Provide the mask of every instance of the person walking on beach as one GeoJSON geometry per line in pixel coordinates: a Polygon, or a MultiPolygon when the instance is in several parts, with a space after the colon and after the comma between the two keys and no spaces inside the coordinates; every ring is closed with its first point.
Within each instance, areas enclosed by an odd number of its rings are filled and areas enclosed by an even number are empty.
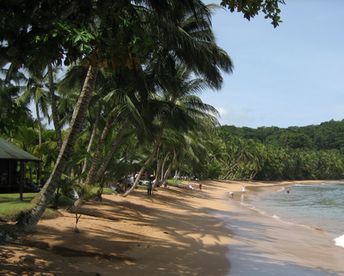
{"type": "Polygon", "coordinates": [[[152,191],[153,185],[154,175],[150,175],[147,187],[147,195],[150,196],[152,195],[152,191]]]}
{"type": "Polygon", "coordinates": [[[245,195],[244,195],[246,191],[246,189],[245,185],[243,185],[241,186],[241,190],[240,201],[243,202],[244,201],[245,195]]]}

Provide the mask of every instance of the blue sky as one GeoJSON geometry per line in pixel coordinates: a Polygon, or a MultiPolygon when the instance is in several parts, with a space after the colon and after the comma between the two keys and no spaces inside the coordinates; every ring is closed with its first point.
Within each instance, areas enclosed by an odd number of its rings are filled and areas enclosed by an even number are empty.
{"type": "MultiPolygon", "coordinates": [[[[338,120],[344,119],[344,0],[286,0],[286,5],[282,7],[282,18],[283,22],[278,28],[274,29],[269,21],[260,16],[249,21],[243,18],[241,14],[234,14],[222,9],[216,11],[213,17],[213,26],[218,44],[228,52],[232,59],[235,67],[232,75],[224,75],[224,84],[221,90],[216,92],[207,92],[202,96],[203,100],[215,106],[221,113],[221,123],[252,127],[267,126],[277,126],[282,127],[315,124],[333,119],[338,120]]],[[[220,3],[215,1],[204,1],[208,3],[220,3]]]]}

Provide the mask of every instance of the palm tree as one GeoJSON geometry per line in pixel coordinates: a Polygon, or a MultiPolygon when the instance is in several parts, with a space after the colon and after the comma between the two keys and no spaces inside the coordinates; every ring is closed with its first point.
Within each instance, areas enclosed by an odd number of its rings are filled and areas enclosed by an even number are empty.
{"type": "MultiPolygon", "coordinates": [[[[174,69],[175,74],[160,80],[161,89],[157,95],[152,95],[152,97],[147,103],[146,111],[143,116],[147,126],[150,130],[150,136],[149,138],[153,145],[152,153],[144,164],[140,171],[141,172],[148,166],[155,156],[157,160],[157,172],[155,184],[157,183],[160,174],[162,163],[160,159],[160,153],[165,143],[165,134],[174,131],[181,133],[185,133],[189,131],[206,130],[209,128],[209,124],[215,126],[217,123],[216,115],[218,114],[215,108],[207,104],[203,103],[201,99],[195,94],[200,92],[209,85],[206,81],[197,78],[193,79],[191,76],[191,71],[184,66],[180,66],[174,69]]],[[[127,196],[134,189],[141,175],[140,173],[134,184],[123,196],[127,196]]]]}
{"type": "Polygon", "coordinates": [[[4,81],[0,79],[0,132],[13,138],[15,132],[17,131],[21,124],[29,123],[28,124],[33,122],[31,115],[28,108],[22,102],[18,100],[20,96],[20,89],[12,84],[4,81]]]}
{"type": "MultiPolygon", "coordinates": [[[[129,96],[134,100],[134,104],[143,104],[143,117],[146,110],[151,108],[146,102],[150,93],[156,93],[155,88],[158,86],[174,85],[167,83],[173,73],[175,63],[186,62],[192,68],[194,73],[199,74],[206,78],[207,85],[217,89],[222,81],[219,69],[226,71],[230,71],[232,67],[231,61],[228,56],[224,51],[217,47],[212,33],[210,21],[210,9],[197,1],[197,17],[194,12],[176,9],[176,21],[172,24],[178,24],[177,33],[180,37],[180,41],[185,44],[185,48],[181,49],[180,43],[174,41],[167,46],[166,41],[165,32],[160,38],[155,40],[155,45],[149,59],[144,64],[145,70],[139,63],[132,66],[132,70],[127,70],[126,78],[131,75],[135,77],[132,82],[122,89],[126,91],[136,84],[136,88],[140,95],[140,99],[133,99],[133,95],[129,96]],[[160,50],[165,48],[168,49],[163,54],[160,50]],[[202,65],[199,61],[200,56],[203,61],[202,65]],[[184,62],[184,56],[189,58],[184,62]]],[[[97,144],[96,150],[93,156],[93,162],[86,180],[86,184],[94,183],[96,180],[94,176],[100,156],[100,148],[104,143],[110,128],[114,124],[113,118],[109,115],[107,122],[100,139],[97,144]]],[[[155,17],[150,17],[149,26],[143,29],[144,33],[148,31],[148,35],[154,37],[161,32],[155,32],[156,28],[165,30],[171,28],[171,22],[157,22],[155,17]]],[[[196,87],[193,89],[200,89],[204,82],[197,80],[191,84],[196,87]]],[[[138,9],[137,15],[147,19],[150,15],[138,9]]],[[[145,56],[141,53],[136,53],[136,57],[144,61],[145,56]]],[[[190,70],[186,68],[180,69],[190,74],[190,70]]],[[[196,105],[196,99],[190,99],[196,105]]],[[[175,82],[180,81],[175,78],[175,82]]],[[[123,74],[121,80],[123,83],[123,74]]]]}
{"type": "MultiPolygon", "coordinates": [[[[96,81],[97,74],[101,65],[111,63],[114,67],[113,59],[119,63],[126,63],[132,67],[134,59],[128,59],[131,55],[122,56],[122,62],[120,58],[115,59],[121,52],[121,45],[125,45],[126,53],[128,50],[127,43],[122,44],[113,38],[118,38],[117,34],[130,34],[123,18],[130,17],[126,22],[130,22],[135,27],[140,27],[143,23],[136,13],[132,13],[137,8],[133,2],[128,3],[108,1],[98,2],[89,9],[89,20],[90,26],[85,26],[84,36],[78,38],[83,48],[83,52],[88,54],[84,59],[88,65],[88,71],[79,97],[74,110],[68,134],[62,146],[54,168],[49,178],[41,191],[40,199],[34,209],[29,213],[18,221],[18,225],[27,230],[34,228],[52,198],[58,182],[62,174],[73,151],[74,144],[81,129],[96,81]],[[98,16],[96,22],[94,19],[96,14],[98,16]],[[125,29],[125,32],[118,31],[125,29]]],[[[195,7],[204,7],[201,1],[179,1],[159,2],[146,0],[142,1],[144,9],[146,10],[149,18],[166,23],[169,27],[171,37],[168,41],[173,41],[172,36],[177,31],[172,31],[177,28],[175,11],[181,10],[185,13],[190,13],[195,11],[195,7]]],[[[141,28],[128,29],[136,32],[132,39],[129,50],[136,53],[138,49],[135,44],[137,40],[134,36],[140,36],[141,28]]],[[[184,44],[176,53],[185,51],[186,49],[184,44]]],[[[142,47],[147,40],[147,37],[143,36],[143,40],[142,47]]],[[[203,73],[209,68],[201,68],[203,73]]],[[[162,27],[157,34],[162,34],[162,27]]],[[[188,55],[183,55],[185,60],[188,55]]],[[[167,34],[165,34],[165,39],[167,38],[167,34]]],[[[197,65],[195,61],[194,66],[197,65]]]]}
{"type": "Polygon", "coordinates": [[[93,89],[98,70],[95,66],[90,66],[88,70],[86,78],[77,103],[76,104],[72,117],[70,130],[63,144],[55,164],[53,171],[42,189],[40,193],[40,197],[36,205],[32,211],[24,216],[16,224],[26,231],[30,231],[35,228],[36,225],[41,217],[49,202],[51,202],[59,180],[67,164],[69,158],[72,154],[74,144],[81,129],[82,124],[93,89]]]}
{"type": "Polygon", "coordinates": [[[55,93],[56,85],[54,80],[56,72],[57,67],[56,66],[54,71],[53,65],[50,62],[47,67],[48,83],[49,92],[50,96],[50,100],[51,112],[54,126],[55,132],[56,133],[59,147],[61,148],[62,144],[62,135],[61,131],[62,127],[61,126],[60,117],[58,113],[58,98],[56,94],[55,93]]]}
{"type": "Polygon", "coordinates": [[[20,100],[26,105],[29,106],[33,101],[35,108],[39,137],[39,145],[43,144],[42,143],[42,121],[41,112],[43,116],[49,118],[48,107],[49,109],[49,99],[48,92],[45,88],[44,81],[45,76],[44,69],[40,68],[34,68],[28,71],[28,76],[27,83],[20,100]]]}

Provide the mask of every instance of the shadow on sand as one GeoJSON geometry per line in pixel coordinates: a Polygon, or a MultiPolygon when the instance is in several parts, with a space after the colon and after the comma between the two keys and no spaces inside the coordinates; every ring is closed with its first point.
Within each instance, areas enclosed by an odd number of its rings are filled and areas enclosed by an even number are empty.
{"type": "MultiPolygon", "coordinates": [[[[31,275],[35,272],[56,274],[81,275],[147,275],[148,271],[150,275],[224,275],[228,274],[229,262],[226,257],[229,248],[222,243],[223,236],[229,236],[229,232],[224,226],[222,222],[209,213],[214,210],[203,208],[198,208],[189,203],[188,197],[206,197],[203,193],[195,191],[186,192],[176,188],[172,188],[163,193],[157,192],[150,199],[141,192],[137,192],[132,196],[141,199],[135,203],[127,199],[113,200],[109,196],[102,204],[94,203],[85,204],[82,209],[84,216],[81,220],[81,233],[74,233],[72,223],[68,229],[43,224],[38,227],[37,233],[25,237],[16,243],[7,244],[0,250],[0,270],[8,275],[24,274],[31,275]],[[125,223],[137,225],[141,231],[133,233],[125,228],[125,223]],[[151,236],[149,231],[152,227],[160,232],[160,236],[151,236]],[[204,243],[202,238],[213,238],[215,243],[204,243]],[[168,205],[169,208],[157,208],[156,204],[168,205]],[[104,228],[95,225],[101,221],[104,228]],[[122,228],[116,227],[118,222],[122,223],[122,228]],[[176,214],[173,210],[184,210],[176,214]],[[170,236],[165,240],[164,235],[170,236]],[[171,194],[176,195],[171,198],[171,194]]],[[[68,218],[72,221],[73,214],[67,214],[68,218]]]]}

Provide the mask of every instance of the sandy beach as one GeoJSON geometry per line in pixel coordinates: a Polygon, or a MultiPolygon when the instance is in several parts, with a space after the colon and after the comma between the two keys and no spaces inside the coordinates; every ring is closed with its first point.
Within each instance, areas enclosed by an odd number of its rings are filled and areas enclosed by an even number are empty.
{"type": "MultiPolygon", "coordinates": [[[[222,182],[208,181],[203,183],[203,189],[199,190],[195,182],[193,190],[179,187],[159,188],[152,197],[147,197],[144,190],[137,190],[125,199],[119,195],[106,195],[102,203],[96,202],[88,203],[83,206],[83,215],[79,223],[80,234],[73,232],[74,222],[74,215],[61,210],[61,216],[55,219],[40,221],[37,232],[22,238],[12,243],[1,245],[0,258],[0,267],[1,275],[249,275],[253,272],[258,275],[301,275],[340,275],[344,270],[340,262],[344,250],[337,248],[330,255],[325,251],[319,256],[314,248],[323,246],[323,232],[282,224],[242,207],[235,197],[239,196],[243,182],[222,182]],[[234,192],[234,199],[229,196],[229,192],[234,192]]],[[[260,183],[244,183],[250,187],[291,184],[281,182],[272,184],[260,183]]]]}
{"type": "MultiPolygon", "coordinates": [[[[226,275],[230,268],[229,262],[226,256],[229,246],[232,241],[230,231],[225,227],[224,222],[213,216],[211,212],[227,211],[229,207],[222,199],[226,188],[219,183],[208,182],[203,184],[203,189],[199,190],[196,185],[194,190],[174,187],[161,188],[150,198],[146,196],[145,191],[136,191],[126,198],[118,195],[105,196],[102,203],[95,202],[84,205],[83,212],[88,214],[81,217],[79,224],[80,233],[73,233],[74,219],[73,214],[62,211],[62,216],[55,219],[41,221],[38,226],[37,232],[13,243],[1,246],[0,263],[0,272],[7,275],[33,275],[43,273],[47,275],[61,274],[68,275],[158,275],[164,274],[175,275],[226,275]]],[[[239,190],[240,186],[233,185],[233,189],[239,190]]]]}

